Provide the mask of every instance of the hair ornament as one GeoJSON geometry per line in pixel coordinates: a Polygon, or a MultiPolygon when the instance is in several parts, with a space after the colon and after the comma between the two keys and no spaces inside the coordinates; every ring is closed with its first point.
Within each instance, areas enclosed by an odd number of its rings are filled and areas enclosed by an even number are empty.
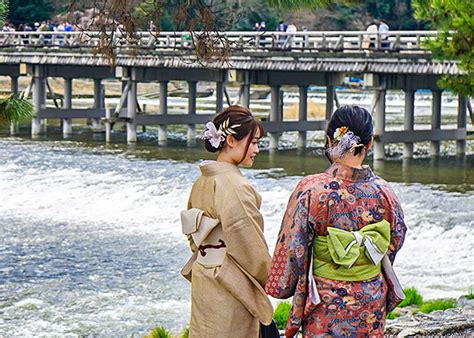
{"type": "Polygon", "coordinates": [[[333,136],[334,141],[339,142],[345,134],[349,131],[348,127],[344,126],[341,127],[336,129],[333,136]]]}
{"type": "Polygon", "coordinates": [[[206,124],[207,129],[204,133],[202,138],[208,140],[212,147],[218,149],[220,146],[222,141],[225,141],[225,137],[229,135],[233,135],[237,134],[234,128],[240,127],[240,124],[236,124],[229,126],[230,122],[230,118],[228,118],[220,125],[218,129],[216,128],[215,124],[211,121],[206,124]]]}
{"type": "Polygon", "coordinates": [[[344,127],[337,128],[334,133],[333,140],[334,138],[334,146],[329,150],[332,157],[335,158],[342,158],[349,152],[354,152],[356,148],[365,147],[363,144],[360,144],[361,138],[348,129],[347,127],[343,126],[344,127]]]}

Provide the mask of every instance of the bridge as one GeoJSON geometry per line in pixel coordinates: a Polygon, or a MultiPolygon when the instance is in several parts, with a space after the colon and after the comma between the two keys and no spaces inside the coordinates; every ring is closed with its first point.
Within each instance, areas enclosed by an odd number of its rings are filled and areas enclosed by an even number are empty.
{"type": "Polygon", "coordinates": [[[338,103],[335,90],[347,74],[362,74],[369,89],[376,92],[372,108],[375,122],[374,160],[384,159],[384,143],[404,143],[404,157],[412,157],[414,142],[431,141],[431,155],[439,155],[441,140],[457,140],[457,154],[465,154],[466,138],[466,97],[458,97],[457,129],[441,129],[442,91],[436,83],[445,74],[462,74],[458,61],[452,60],[434,60],[429,50],[424,47],[424,43],[437,35],[437,31],[395,31],[380,33],[330,31],[326,32],[299,31],[294,33],[280,32],[222,32],[218,33],[188,32],[136,32],[132,37],[120,31],[114,36],[109,49],[102,49],[114,54],[114,65],[110,56],[96,51],[103,45],[100,32],[0,32],[0,75],[11,76],[11,92],[18,92],[18,76],[31,75],[32,81],[25,94],[32,91],[35,116],[32,120],[32,137],[41,133],[41,120],[48,118],[62,118],[64,136],[72,132],[71,118],[92,118],[95,128],[100,128],[103,121],[109,141],[111,124],[116,121],[124,121],[127,126],[127,142],[136,142],[137,125],[159,125],[159,143],[166,144],[168,124],[188,125],[188,140],[191,145],[195,137],[195,124],[205,124],[213,114],[198,114],[196,107],[196,85],[198,81],[216,82],[216,113],[224,108],[226,83],[232,73],[240,84],[238,103],[248,107],[250,103],[250,89],[253,84],[266,85],[271,88],[271,102],[269,115],[264,124],[269,134],[270,149],[277,149],[280,133],[287,131],[298,131],[298,148],[306,147],[306,131],[324,129],[329,118],[338,103]],[[385,102],[386,90],[403,90],[405,94],[404,126],[402,131],[385,131],[385,102]],[[414,130],[415,94],[416,89],[428,89],[432,91],[432,107],[431,130],[414,130]],[[168,83],[173,80],[188,81],[188,115],[176,115],[167,113],[168,83]],[[94,80],[94,107],[87,109],[72,109],[72,79],[89,78],[94,80]],[[158,82],[160,97],[159,111],[152,114],[141,112],[137,100],[137,84],[141,82],[158,82]],[[307,111],[308,85],[326,86],[326,120],[308,120],[307,111]],[[282,99],[282,87],[287,85],[299,86],[299,114],[297,122],[283,120],[282,99]],[[101,80],[115,77],[123,82],[123,92],[118,104],[113,110],[104,108],[101,80]],[[49,77],[64,77],[64,98],[62,107],[46,107],[46,91],[49,77]]]}

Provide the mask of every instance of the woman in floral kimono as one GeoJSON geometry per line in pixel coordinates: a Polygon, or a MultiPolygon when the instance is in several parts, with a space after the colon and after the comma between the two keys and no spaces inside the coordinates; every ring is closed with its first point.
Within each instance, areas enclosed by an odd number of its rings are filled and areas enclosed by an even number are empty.
{"type": "Polygon", "coordinates": [[[383,336],[386,313],[404,297],[402,293],[395,294],[392,289],[394,276],[389,273],[397,252],[403,244],[406,230],[402,208],[396,195],[387,182],[373,173],[369,166],[362,164],[373,142],[373,132],[372,117],[366,109],[356,106],[341,106],[333,115],[327,127],[327,156],[332,164],[325,172],[305,177],[299,182],[289,201],[278,237],[272,263],[271,271],[266,286],[267,294],[277,298],[287,298],[293,296],[293,305],[287,325],[286,337],[295,336],[301,325],[304,337],[332,336],[336,337],[383,336]]]}
{"type": "Polygon", "coordinates": [[[264,289],[270,266],[271,259],[263,233],[263,219],[260,212],[261,198],[252,185],[247,181],[239,170],[238,165],[251,167],[259,151],[258,140],[263,134],[263,129],[259,121],[254,118],[249,110],[240,106],[230,106],[206,125],[207,129],[204,135],[206,149],[212,152],[218,152],[217,161],[205,161],[200,164],[201,175],[193,185],[188,204],[188,210],[182,212],[183,231],[188,237],[193,255],[182,271],[183,275],[192,282],[190,337],[259,337],[259,323],[266,325],[271,324],[273,308],[264,289]]]}

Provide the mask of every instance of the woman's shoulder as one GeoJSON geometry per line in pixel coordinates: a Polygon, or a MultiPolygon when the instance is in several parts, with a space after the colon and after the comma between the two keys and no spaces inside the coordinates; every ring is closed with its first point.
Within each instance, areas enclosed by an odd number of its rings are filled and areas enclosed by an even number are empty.
{"type": "Polygon", "coordinates": [[[323,172],[324,173],[319,173],[306,176],[301,179],[298,183],[295,189],[296,190],[302,191],[309,190],[318,191],[322,188],[329,178],[329,176],[327,173],[323,172]]]}

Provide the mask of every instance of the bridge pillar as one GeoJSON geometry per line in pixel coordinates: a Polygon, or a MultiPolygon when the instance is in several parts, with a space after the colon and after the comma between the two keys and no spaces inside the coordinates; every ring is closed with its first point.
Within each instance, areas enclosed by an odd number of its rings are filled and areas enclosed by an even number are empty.
{"type": "Polygon", "coordinates": [[[37,137],[41,131],[41,125],[40,110],[45,104],[45,100],[46,96],[44,72],[43,66],[39,65],[35,65],[33,69],[33,105],[34,115],[35,115],[32,119],[31,134],[33,138],[37,137]]]}
{"type": "MultiPolygon", "coordinates": [[[[305,84],[305,86],[299,86],[299,113],[298,120],[301,121],[306,121],[307,119],[307,94],[308,88],[305,84]]],[[[307,132],[305,131],[301,131],[298,133],[297,148],[300,149],[304,149],[306,146],[307,132]]]]}
{"type": "MultiPolygon", "coordinates": [[[[271,88],[271,103],[270,114],[269,119],[270,117],[270,122],[278,122],[282,120],[281,115],[282,110],[280,98],[281,94],[279,85],[272,85],[271,88]]],[[[270,132],[269,135],[269,151],[273,151],[278,149],[279,137],[279,132],[270,132]]]]}
{"type": "MultiPolygon", "coordinates": [[[[442,90],[432,90],[432,106],[431,129],[441,129],[441,108],[442,90]]],[[[431,150],[430,152],[431,156],[439,156],[440,152],[440,141],[431,141],[431,150]]]]}
{"type": "MultiPolygon", "coordinates": [[[[63,105],[63,109],[67,110],[72,108],[72,78],[64,78],[64,92],[63,105]]],[[[68,118],[64,119],[63,120],[63,136],[64,138],[68,138],[72,133],[72,119],[68,118]]]]}
{"type": "MultiPolygon", "coordinates": [[[[168,93],[168,81],[160,81],[159,84],[160,88],[159,101],[160,99],[159,114],[162,115],[167,115],[168,111],[167,99],[168,93]]],[[[167,126],[168,125],[164,124],[163,125],[159,125],[158,130],[159,128],[158,140],[158,144],[161,145],[166,145],[167,143],[167,126]]]]}
{"type": "MultiPolygon", "coordinates": [[[[94,108],[102,108],[103,106],[102,88],[101,83],[102,79],[98,78],[94,78],[94,108]]],[[[100,131],[100,119],[98,118],[92,118],[92,128],[94,132],[96,132],[100,131]]]]}
{"type": "Polygon", "coordinates": [[[250,107],[250,84],[241,84],[241,99],[240,101],[242,106],[248,108],[250,107]]]}
{"type": "MultiPolygon", "coordinates": [[[[415,90],[404,90],[405,98],[404,126],[404,131],[414,131],[414,100],[415,90]]],[[[414,144],[410,142],[404,142],[403,158],[413,158],[414,144]]]]}
{"type": "Polygon", "coordinates": [[[374,137],[374,161],[384,160],[384,147],[383,136],[385,129],[385,102],[386,90],[378,90],[376,94],[377,96],[377,106],[376,104],[374,123],[375,121],[374,132],[375,136],[374,137]]]}
{"type": "MultiPolygon", "coordinates": [[[[195,115],[196,115],[196,108],[197,86],[197,82],[195,81],[188,81],[188,88],[189,92],[188,99],[188,113],[191,117],[195,115]]],[[[195,146],[196,144],[196,128],[195,124],[188,124],[187,138],[187,142],[188,146],[195,146]]]]}
{"type": "MultiPolygon", "coordinates": [[[[10,76],[11,86],[11,91],[13,94],[17,94],[18,92],[18,76],[10,76]]],[[[10,133],[11,135],[15,135],[19,133],[18,123],[11,123],[10,126],[10,133]]]]}
{"type": "MultiPolygon", "coordinates": [[[[466,129],[467,123],[467,102],[466,97],[460,95],[458,99],[458,110],[457,123],[457,127],[461,129],[461,128],[466,129]]],[[[456,151],[457,155],[465,155],[466,149],[466,139],[462,140],[457,140],[456,143],[456,151]]]]}
{"type": "Polygon", "coordinates": [[[220,113],[223,109],[224,97],[224,83],[223,81],[220,81],[216,82],[216,113],[220,113]]]}
{"type": "MultiPolygon", "coordinates": [[[[126,124],[127,128],[127,143],[134,143],[137,141],[136,126],[137,101],[137,82],[133,79],[132,74],[130,74],[129,85],[129,89],[127,97],[127,114],[128,120],[126,124]]],[[[132,71],[133,73],[133,68],[132,71]]]]}
{"type": "Polygon", "coordinates": [[[328,85],[326,88],[326,120],[329,121],[334,111],[335,88],[334,86],[335,85],[328,85]]]}

